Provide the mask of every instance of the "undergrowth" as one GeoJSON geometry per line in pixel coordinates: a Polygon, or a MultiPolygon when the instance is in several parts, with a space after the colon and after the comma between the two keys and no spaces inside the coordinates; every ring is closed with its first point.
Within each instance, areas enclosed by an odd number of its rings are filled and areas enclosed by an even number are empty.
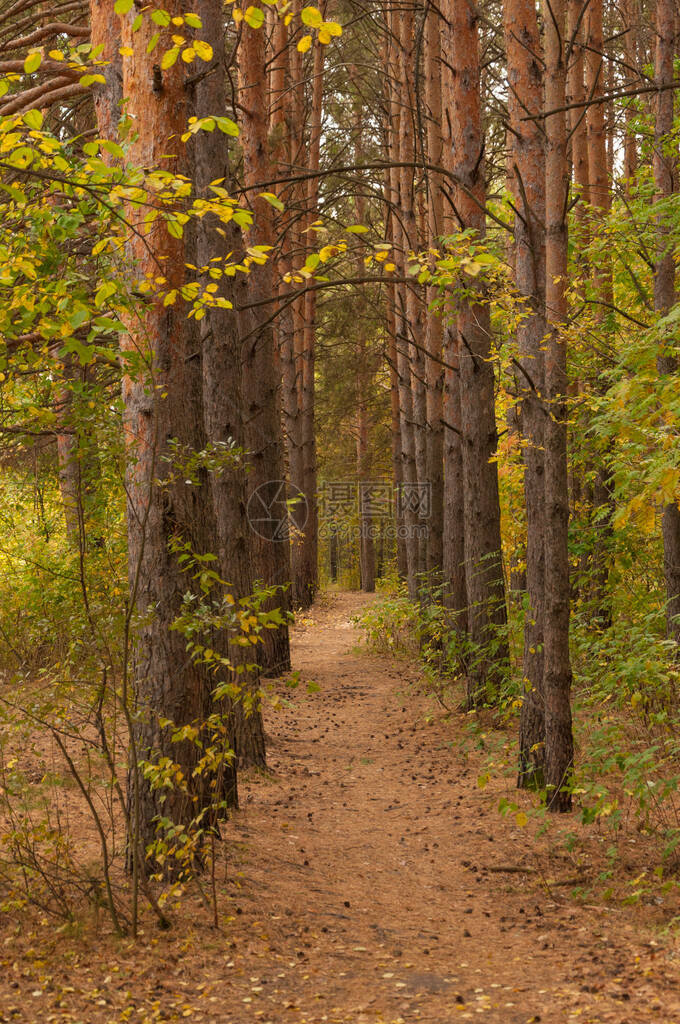
{"type": "Polygon", "coordinates": [[[457,634],[447,626],[447,610],[438,602],[420,605],[410,601],[401,583],[391,578],[371,605],[354,619],[370,649],[385,655],[419,660],[422,669],[419,685],[447,717],[464,715],[460,746],[482,759],[478,785],[483,789],[493,780],[503,783],[497,809],[524,827],[532,820],[540,832],[549,830],[562,849],[573,854],[589,837],[607,848],[607,862],[591,883],[602,896],[631,902],[674,886],[680,870],[680,671],[671,642],[665,639],[663,613],[648,601],[617,616],[609,629],[597,629],[585,603],[572,617],[571,643],[574,680],[574,717],[576,760],[572,784],[574,812],[568,819],[548,815],[539,797],[517,792],[517,732],[521,707],[521,639],[525,600],[514,594],[510,602],[512,676],[492,706],[468,712],[463,705],[465,660],[457,634]],[[617,864],[622,848],[632,843],[645,852],[643,868],[621,888],[617,864]]]}

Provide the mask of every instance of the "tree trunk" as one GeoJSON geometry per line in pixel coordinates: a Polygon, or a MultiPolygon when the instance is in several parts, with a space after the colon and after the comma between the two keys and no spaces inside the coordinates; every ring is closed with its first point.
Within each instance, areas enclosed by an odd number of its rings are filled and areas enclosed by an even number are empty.
{"type": "MultiPolygon", "coordinates": [[[[293,606],[307,609],[313,602],[318,586],[317,545],[316,457],[314,439],[314,399],[313,376],[314,371],[313,334],[305,330],[305,316],[308,309],[304,295],[283,310],[278,319],[279,344],[283,382],[283,417],[292,498],[296,499],[292,509],[291,591],[293,606]]],[[[302,55],[290,41],[286,26],[282,25],[275,33],[274,52],[279,55],[272,88],[273,114],[273,132],[279,173],[298,175],[307,171],[307,151],[304,134],[305,111],[302,55]]],[[[306,206],[307,188],[295,181],[284,195],[288,208],[282,228],[280,276],[288,272],[298,261],[303,262],[306,243],[299,220],[306,206]]]]}
{"type": "MultiPolygon", "coordinates": [[[[310,292],[305,295],[304,306],[304,322],[302,338],[301,394],[300,399],[302,422],[303,467],[304,491],[306,497],[308,514],[303,547],[302,586],[308,605],[312,603],[319,587],[318,572],[318,541],[317,460],[315,422],[316,292],[310,292]]],[[[306,168],[313,173],[319,171],[323,104],[324,70],[324,46],[317,41],[314,46],[312,68],[311,97],[311,113],[306,168]]],[[[308,181],[306,199],[306,218],[308,227],[317,219],[319,184],[319,178],[313,175],[308,181]]],[[[304,235],[308,251],[310,242],[315,237],[313,233],[304,235]]]]}
{"type": "MultiPolygon", "coordinates": [[[[623,0],[622,10],[624,34],[624,53],[627,66],[625,76],[628,87],[634,87],[640,79],[638,68],[637,36],[639,18],[635,14],[635,0],[623,0]]],[[[626,105],[624,145],[624,160],[623,173],[626,190],[630,196],[632,183],[638,167],[638,159],[637,140],[633,128],[633,124],[636,114],[633,100],[628,100],[626,105]]]]}
{"type": "MultiPolygon", "coordinates": [[[[386,303],[386,327],[389,365],[390,389],[391,435],[392,475],[394,500],[393,505],[393,514],[395,529],[397,572],[400,579],[406,581],[408,574],[408,565],[406,543],[404,533],[404,522],[398,498],[402,482],[402,457],[400,423],[399,386],[395,302],[397,286],[388,284],[386,303]]],[[[394,248],[394,234],[390,227],[388,235],[394,248]]]]}
{"type": "MultiPolygon", "coordinates": [[[[575,106],[568,113],[568,119],[573,179],[578,200],[574,209],[574,217],[579,241],[574,256],[578,271],[584,282],[589,272],[587,255],[583,251],[589,243],[589,224],[590,182],[586,110],[585,106],[575,106]]],[[[584,0],[567,0],[567,36],[572,46],[567,69],[567,103],[584,104],[586,97],[584,75],[584,35],[583,16],[584,0]]],[[[581,465],[572,464],[570,478],[571,506],[576,522],[585,522],[586,512],[591,506],[592,488],[586,486],[581,465]]],[[[580,558],[580,571],[573,581],[572,588],[576,598],[586,575],[589,556],[583,553],[580,558]]],[[[582,383],[575,378],[569,385],[569,394],[575,402],[583,389],[582,383]]],[[[579,288],[579,296],[585,307],[586,291],[584,286],[579,288]]]]}
{"type": "MultiPolygon", "coordinates": [[[[468,705],[472,707],[495,700],[508,667],[507,614],[502,560],[498,476],[496,459],[497,437],[489,305],[480,300],[459,300],[457,321],[462,429],[465,528],[465,556],[470,640],[474,648],[468,675],[468,705]]],[[[477,15],[471,4],[447,1],[441,11],[448,16],[450,31],[449,59],[455,71],[450,73],[450,114],[451,134],[448,161],[461,186],[456,192],[456,209],[462,230],[471,230],[482,240],[485,234],[484,134],[482,129],[477,15]]]]}
{"type": "Polygon", "coordinates": [[[545,777],[548,790],[548,808],[554,811],[568,811],[571,807],[570,780],[573,762],[573,746],[570,697],[571,677],[569,642],[568,483],[567,477],[566,344],[562,333],[567,314],[567,232],[566,217],[569,182],[566,147],[565,88],[566,81],[565,12],[565,0],[543,0],[546,76],[545,111],[561,111],[546,115],[546,306],[549,334],[545,349],[545,380],[549,412],[545,428],[545,585],[544,652],[545,734],[545,777]]]}
{"type": "MultiPolygon", "coordinates": [[[[248,478],[248,506],[251,510],[263,508],[271,500],[285,480],[280,402],[280,379],[276,356],[273,324],[269,321],[271,306],[263,305],[243,313],[243,398],[245,414],[245,436],[251,468],[248,478]]],[[[239,77],[241,97],[240,138],[243,154],[245,187],[250,188],[273,178],[269,154],[268,99],[266,88],[266,36],[263,28],[255,30],[244,24],[239,49],[239,77]]],[[[287,529],[279,530],[277,516],[287,517],[285,506],[281,504],[274,507],[271,528],[252,528],[250,540],[253,579],[278,588],[276,595],[263,606],[267,609],[279,607],[285,615],[289,611],[290,553],[287,529]]],[[[256,650],[263,675],[279,675],[291,669],[288,622],[278,628],[264,631],[263,641],[256,650]]],[[[263,200],[254,198],[261,187],[248,194],[254,207],[254,221],[248,239],[250,245],[273,246],[275,242],[273,208],[263,200]]],[[[274,295],[274,265],[269,261],[262,266],[254,266],[248,281],[248,302],[264,302],[274,295]]]]}
{"type": "MultiPolygon", "coordinates": [[[[202,358],[203,411],[207,441],[217,449],[233,440],[244,452],[247,447],[242,380],[242,345],[239,319],[231,309],[208,308],[198,328],[202,358]]],[[[209,473],[216,518],[219,562],[222,578],[228,581],[231,594],[238,601],[252,594],[251,545],[253,534],[246,516],[246,466],[240,462],[234,467],[225,467],[209,473]]],[[[241,693],[232,708],[232,741],[240,766],[251,765],[262,768],[266,765],[264,731],[260,708],[259,679],[255,664],[257,656],[252,649],[233,642],[228,649],[241,693]]],[[[216,72],[200,77],[188,91],[194,114],[197,118],[223,114],[227,109],[224,43],[224,20],[220,0],[195,0],[194,10],[202,20],[201,37],[212,42],[216,72]]],[[[192,141],[193,178],[198,194],[210,198],[210,183],[230,179],[228,150],[221,133],[198,132],[192,141]]],[[[244,253],[243,237],[235,225],[224,226],[215,217],[207,216],[194,226],[191,235],[196,247],[195,265],[206,267],[215,256],[228,262],[230,253],[244,253]]],[[[248,304],[250,280],[246,275],[222,279],[221,294],[237,307],[248,304]]]]}
{"type": "Polygon", "coordinates": [[[357,346],[357,473],[359,493],[360,563],[360,576],[361,588],[364,592],[371,593],[375,591],[376,566],[370,494],[369,425],[367,395],[370,380],[366,364],[366,343],[361,338],[357,346]]]}
{"type": "MultiPolygon", "coordinates": [[[[403,480],[400,416],[398,360],[396,327],[398,286],[391,282],[386,285],[385,323],[387,339],[387,355],[389,366],[390,392],[392,474],[393,490],[393,513],[395,532],[396,566],[399,579],[406,581],[408,577],[408,562],[404,526],[399,497],[403,480]]],[[[392,251],[396,254],[398,246],[395,225],[395,212],[392,203],[398,199],[398,189],[392,190],[392,180],[396,180],[396,169],[387,167],[384,173],[384,183],[386,238],[392,245],[392,251]]],[[[391,156],[391,130],[389,121],[391,89],[388,77],[385,90],[385,103],[388,114],[388,123],[385,128],[385,157],[388,164],[391,156]]],[[[386,66],[390,67],[390,47],[388,43],[385,48],[386,66]]]]}
{"type": "MultiPolygon", "coordinates": [[[[97,70],[105,79],[105,83],[95,83],[92,88],[97,127],[100,137],[117,141],[118,133],[118,123],[123,112],[121,106],[123,98],[123,76],[122,59],[120,54],[121,36],[121,25],[119,16],[115,13],[113,4],[97,4],[95,0],[90,0],[90,39],[92,51],[99,50],[98,59],[101,63],[97,70]]],[[[106,159],[105,150],[101,156],[106,159]]]]}
{"type": "MultiPolygon", "coordinates": [[[[667,200],[676,191],[678,174],[677,147],[669,144],[674,115],[673,90],[658,92],[656,104],[655,144],[653,160],[656,202],[667,200]]],[[[676,502],[664,508],[662,520],[664,563],[667,602],[666,613],[668,636],[680,644],[680,511],[676,502]]],[[[667,213],[659,213],[657,217],[657,251],[654,278],[654,307],[659,316],[666,316],[676,301],[675,284],[675,264],[672,240],[667,213]]],[[[674,80],[674,57],[677,52],[675,5],[673,0],[656,0],[656,42],[655,77],[657,85],[662,86],[674,80]]],[[[659,375],[677,374],[677,358],[671,335],[660,347],[657,364],[659,375]]]]}
{"type": "Polygon", "coordinates": [[[74,399],[72,386],[77,378],[77,371],[73,364],[74,356],[67,356],[64,360],[64,386],[59,393],[57,401],[57,448],[59,488],[63,507],[67,538],[70,543],[76,547],[81,543],[81,530],[84,526],[81,490],[81,469],[78,439],[79,428],[74,415],[74,399]]]}
{"type": "MultiPolygon", "coordinates": [[[[419,569],[417,479],[408,322],[408,303],[405,285],[396,286],[395,326],[402,468],[398,496],[398,515],[402,516],[407,565],[407,587],[411,600],[417,599],[417,576],[419,569]]],[[[400,139],[403,121],[410,117],[410,112],[402,110],[404,102],[402,78],[398,69],[401,58],[399,43],[401,30],[398,13],[392,11],[390,15],[390,39],[389,58],[391,93],[390,98],[390,131],[389,135],[391,202],[395,214],[393,218],[394,252],[397,277],[404,278],[408,248],[408,240],[403,228],[404,186],[399,168],[395,166],[401,158],[400,139]]]]}
{"type": "MultiPolygon", "coordinates": [[[[427,559],[428,583],[430,587],[439,588],[443,580],[444,487],[443,460],[444,437],[443,412],[444,368],[442,364],[443,346],[443,324],[440,315],[428,314],[426,322],[427,443],[427,469],[426,478],[430,493],[430,513],[427,536],[427,559]]],[[[441,167],[443,154],[441,68],[440,42],[442,29],[441,14],[436,8],[429,6],[426,13],[425,64],[425,97],[427,112],[427,149],[428,163],[441,167]]],[[[428,245],[437,249],[440,237],[444,232],[443,197],[441,176],[429,171],[428,182],[428,245]]],[[[428,298],[430,303],[438,297],[435,288],[430,288],[428,298]]]]}
{"type": "MultiPolygon", "coordinates": [[[[406,285],[404,293],[404,314],[402,318],[403,343],[406,348],[404,370],[410,376],[411,428],[413,436],[413,460],[412,481],[404,476],[404,492],[406,500],[415,508],[414,536],[408,540],[412,550],[414,578],[410,588],[413,595],[418,592],[426,566],[426,548],[423,542],[427,527],[427,500],[423,492],[428,487],[426,459],[426,402],[424,340],[424,309],[419,287],[414,280],[406,285]]],[[[416,79],[417,73],[413,9],[407,5],[399,17],[399,44],[398,65],[401,108],[399,133],[400,189],[403,256],[406,262],[409,251],[418,251],[418,228],[414,182],[415,160],[415,138],[414,113],[416,106],[416,79]]]]}
{"type": "Polygon", "coordinates": [[[444,605],[451,611],[450,623],[460,639],[467,635],[468,625],[468,604],[464,541],[465,533],[462,428],[459,359],[459,341],[456,328],[446,325],[444,333],[444,349],[445,375],[443,403],[444,441],[443,572],[444,583],[443,592],[444,605]]]}
{"type": "MultiPolygon", "coordinates": [[[[611,205],[606,142],[605,105],[601,100],[605,92],[605,73],[602,0],[590,0],[586,14],[586,33],[585,64],[587,97],[596,100],[588,106],[586,114],[589,174],[589,199],[593,235],[602,229],[609,214],[611,205]]],[[[613,503],[611,476],[608,451],[595,451],[596,467],[593,488],[593,524],[595,535],[592,572],[595,621],[603,628],[611,626],[611,598],[608,585],[608,572],[611,554],[613,503]]],[[[593,289],[596,302],[594,321],[596,330],[604,331],[608,318],[607,309],[613,302],[612,267],[607,255],[602,253],[600,266],[593,265],[593,289]]],[[[598,389],[601,393],[605,385],[598,380],[598,389]]]]}
{"type": "MultiPolygon", "coordinates": [[[[359,515],[359,552],[360,584],[362,591],[370,593],[375,592],[375,553],[371,507],[369,435],[369,401],[372,376],[368,358],[369,354],[363,327],[366,316],[364,293],[360,298],[356,313],[358,322],[355,352],[356,360],[355,384],[356,420],[356,457],[359,515]]],[[[363,141],[364,111],[359,91],[355,99],[356,114],[355,119],[355,165],[360,166],[364,161],[363,141]]],[[[355,215],[357,224],[364,224],[366,216],[365,196],[359,183],[355,197],[355,215]]],[[[363,263],[358,253],[357,258],[357,276],[361,276],[363,263]]],[[[349,69],[353,84],[356,79],[356,69],[354,65],[349,69]]]]}
{"type": "MultiPolygon", "coordinates": [[[[183,570],[173,543],[185,545],[198,556],[215,552],[218,542],[212,501],[205,471],[200,474],[200,487],[188,481],[182,459],[205,448],[200,361],[195,358],[195,338],[183,303],[167,306],[151,298],[137,316],[129,317],[126,346],[130,354],[143,360],[147,372],[134,372],[123,379],[125,433],[128,443],[128,552],[131,607],[135,610],[132,675],[134,702],[131,785],[133,816],[132,835],[141,850],[155,837],[157,815],[185,824],[203,807],[220,796],[220,789],[210,791],[208,778],[191,776],[201,752],[192,742],[171,743],[172,729],[160,724],[167,717],[177,726],[204,723],[213,710],[214,675],[206,665],[187,656],[185,637],[172,626],[182,611],[184,594],[192,590],[192,577],[183,570]],[[190,791],[154,789],[137,769],[137,762],[166,756],[180,763],[190,791]]],[[[138,32],[131,31],[132,15],[123,19],[122,41],[132,52],[124,61],[124,94],[137,129],[128,153],[134,165],[192,175],[184,147],[179,142],[189,114],[182,61],[158,75],[151,71],[147,49],[155,26],[145,17],[138,32]],[[174,156],[167,156],[169,138],[174,138],[174,156]]],[[[161,217],[140,227],[129,243],[129,256],[139,276],[156,276],[159,261],[170,288],[182,289],[186,259],[184,240],[171,237],[161,217]]],[[[236,776],[234,767],[224,785],[234,796],[236,776]]],[[[91,4],[93,25],[106,5],[91,4]]],[[[181,15],[181,5],[172,2],[169,13],[181,15]]]]}
{"type": "Polygon", "coordinates": [[[525,498],[527,519],[526,582],[529,603],[524,623],[523,698],[520,720],[519,753],[519,786],[539,786],[543,783],[545,726],[543,680],[543,629],[545,554],[544,547],[545,517],[544,432],[547,411],[544,402],[544,359],[542,347],[546,332],[545,307],[545,154],[540,120],[524,120],[526,115],[538,118],[542,110],[543,88],[540,39],[534,0],[507,0],[504,6],[504,23],[508,69],[508,107],[512,141],[512,160],[517,208],[514,227],[515,247],[515,279],[518,290],[527,300],[526,317],[518,328],[517,337],[521,369],[516,378],[521,402],[521,423],[525,498]]]}

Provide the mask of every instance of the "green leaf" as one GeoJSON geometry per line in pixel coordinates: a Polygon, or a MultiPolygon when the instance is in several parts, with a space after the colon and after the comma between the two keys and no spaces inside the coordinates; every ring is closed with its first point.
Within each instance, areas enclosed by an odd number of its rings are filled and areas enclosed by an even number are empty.
{"type": "Polygon", "coordinates": [[[240,133],[239,127],[234,121],[229,118],[224,116],[214,118],[218,127],[223,133],[236,138],[240,133]]]}
{"type": "Polygon", "coordinates": [[[285,208],[284,204],[274,193],[268,192],[259,193],[259,198],[263,198],[267,202],[273,207],[279,211],[283,211],[285,208]]]}
{"type": "Polygon", "coordinates": [[[262,9],[254,6],[249,6],[244,13],[244,19],[248,25],[254,29],[258,29],[264,24],[264,13],[262,9]]]}
{"type": "Polygon", "coordinates": [[[151,14],[152,21],[160,27],[167,27],[171,22],[171,15],[166,10],[154,10],[151,14]]]}
{"type": "Polygon", "coordinates": [[[115,13],[122,16],[128,13],[132,8],[134,0],[116,0],[114,5],[114,9],[115,13]]]}
{"type": "Polygon", "coordinates": [[[38,110],[34,109],[26,112],[23,116],[24,123],[31,129],[36,131],[41,129],[44,121],[43,114],[38,110]]]}
{"type": "Polygon", "coordinates": [[[95,295],[94,301],[97,308],[101,308],[109,297],[116,293],[117,287],[114,282],[109,281],[103,283],[98,289],[95,295]]]}
{"type": "Polygon", "coordinates": [[[124,151],[119,144],[111,140],[101,140],[100,142],[101,148],[115,158],[123,159],[125,155],[124,151]]]}
{"type": "Polygon", "coordinates": [[[161,68],[164,70],[171,68],[177,61],[179,54],[179,47],[176,46],[165,52],[161,60],[161,68]]]}
{"type": "Polygon", "coordinates": [[[315,6],[307,6],[302,9],[301,14],[301,21],[306,26],[318,29],[324,24],[321,12],[315,6]]]}
{"type": "Polygon", "coordinates": [[[28,54],[24,62],[24,71],[26,74],[30,74],[38,70],[42,62],[42,53],[35,51],[28,54]]]}

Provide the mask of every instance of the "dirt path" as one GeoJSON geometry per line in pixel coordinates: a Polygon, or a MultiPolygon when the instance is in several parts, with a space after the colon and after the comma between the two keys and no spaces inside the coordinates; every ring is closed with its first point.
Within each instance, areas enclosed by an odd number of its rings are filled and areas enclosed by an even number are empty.
{"type": "Polygon", "coordinates": [[[304,678],[318,682],[321,692],[302,698],[296,690],[291,710],[269,714],[271,776],[250,778],[242,788],[242,809],[228,825],[228,877],[216,879],[225,913],[219,929],[210,928],[207,914],[189,893],[171,931],[162,934],[150,922],[138,943],[84,930],[58,933],[47,917],[31,928],[8,919],[0,947],[0,1021],[108,1024],[190,1020],[204,1024],[385,1024],[485,1019],[495,1024],[680,1022],[679,947],[657,927],[678,912],[669,907],[628,909],[579,906],[565,896],[573,866],[565,859],[536,858],[531,831],[496,813],[500,787],[477,788],[479,765],[458,746],[459,722],[425,723],[426,703],[411,688],[417,668],[367,655],[356,648],[358,636],[350,620],[367,599],[345,593],[323,603],[294,633],[294,662],[304,678]],[[546,889],[536,868],[542,866],[557,883],[546,889]]]}
{"type": "MultiPolygon", "coordinates": [[[[349,620],[366,599],[358,595],[339,595],[324,609],[312,612],[314,623],[295,633],[294,665],[321,686],[321,692],[296,706],[294,714],[276,718],[270,760],[277,782],[251,786],[235,830],[243,844],[239,928],[260,919],[281,970],[270,961],[260,967],[259,991],[248,1008],[271,1022],[462,1020],[480,1015],[503,1024],[533,1021],[680,1021],[680,976],[672,951],[620,911],[580,907],[542,887],[536,875],[496,870],[527,863],[529,833],[497,815],[497,794],[477,788],[477,772],[450,743],[455,726],[424,723],[425,702],[407,693],[409,668],[356,651],[357,635],[349,620]]],[[[572,868],[559,862],[552,870],[565,876],[572,868]]],[[[247,1013],[224,1017],[239,1024],[247,1013]]]]}

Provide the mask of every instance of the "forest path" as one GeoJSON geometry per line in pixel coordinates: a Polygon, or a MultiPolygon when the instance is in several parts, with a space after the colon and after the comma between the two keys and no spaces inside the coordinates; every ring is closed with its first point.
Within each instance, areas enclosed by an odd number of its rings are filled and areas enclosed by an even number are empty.
{"type": "Polygon", "coordinates": [[[478,765],[459,748],[456,722],[426,724],[427,701],[409,686],[417,677],[416,666],[379,658],[357,649],[359,637],[350,619],[369,599],[357,594],[338,594],[325,600],[294,633],[293,666],[320,686],[320,692],[295,701],[291,712],[269,715],[271,779],[253,780],[243,790],[243,809],[233,821],[242,874],[236,880],[231,990],[247,1002],[224,1021],[320,1022],[449,1021],[482,1018],[500,1023],[680,1021],[680,976],[672,952],[627,910],[579,906],[564,895],[574,865],[553,857],[549,873],[557,882],[548,888],[535,868],[529,830],[497,814],[498,793],[477,788],[478,765]]]}
{"type": "MultiPolygon", "coordinates": [[[[325,597],[293,630],[293,660],[303,679],[288,710],[267,712],[270,772],[243,780],[240,810],[232,816],[219,847],[215,887],[221,916],[216,929],[193,884],[172,912],[173,928],[161,933],[147,912],[138,940],[115,938],[105,920],[57,930],[49,915],[0,916],[0,1024],[151,1024],[189,1020],[194,1024],[430,1024],[479,1019],[496,1024],[680,1023],[680,948],[677,929],[661,931],[678,913],[676,896],[631,907],[598,903],[586,907],[567,896],[583,870],[585,885],[600,869],[608,839],[589,829],[582,867],[534,836],[534,825],[518,828],[514,815],[498,815],[498,797],[515,795],[496,774],[484,791],[476,786],[484,761],[463,747],[462,719],[427,721],[428,701],[418,692],[418,667],[360,651],[352,617],[370,600],[354,593],[325,597]],[[306,696],[304,679],[319,683],[320,691],[306,696]]],[[[619,865],[631,881],[640,871],[641,849],[637,832],[628,838],[633,863],[619,865]]],[[[282,698],[292,693],[277,681],[282,698]]],[[[568,828],[580,829],[575,814],[568,828]]]]}

